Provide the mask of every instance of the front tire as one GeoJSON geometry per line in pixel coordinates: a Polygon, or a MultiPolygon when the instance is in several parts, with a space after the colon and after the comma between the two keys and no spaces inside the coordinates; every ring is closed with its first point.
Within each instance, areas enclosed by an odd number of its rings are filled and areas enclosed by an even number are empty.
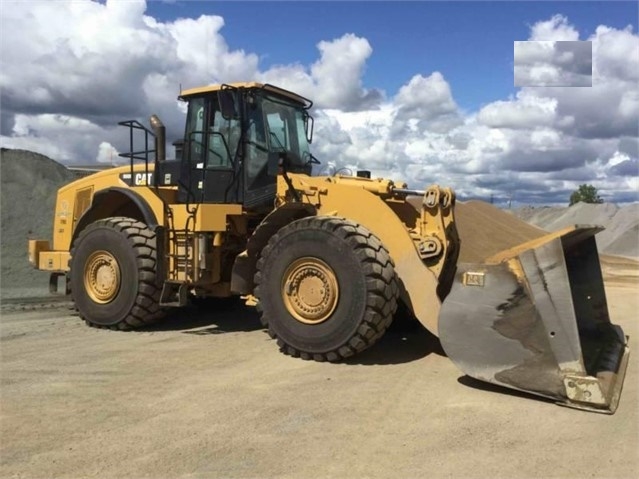
{"type": "Polygon", "coordinates": [[[333,217],[309,217],[294,222],[284,227],[270,239],[258,262],[255,279],[256,293],[262,313],[262,322],[284,353],[305,359],[337,361],[351,356],[373,345],[384,333],[390,324],[397,306],[398,286],[393,264],[389,254],[378,238],[365,228],[349,220],[333,217]]]}
{"type": "Polygon", "coordinates": [[[85,228],[74,242],[71,252],[70,267],[70,285],[72,298],[81,317],[91,326],[123,330],[141,327],[155,322],[163,316],[163,312],[159,305],[161,289],[161,283],[157,275],[157,265],[156,234],[144,224],[131,218],[121,217],[113,217],[96,221],[85,228]]]}

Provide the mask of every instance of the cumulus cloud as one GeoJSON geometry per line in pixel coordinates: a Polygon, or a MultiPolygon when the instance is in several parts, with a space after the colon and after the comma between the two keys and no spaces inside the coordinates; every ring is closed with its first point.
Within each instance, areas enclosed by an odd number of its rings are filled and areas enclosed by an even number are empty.
{"type": "MultiPolygon", "coordinates": [[[[636,138],[639,134],[639,111],[637,74],[639,74],[639,37],[630,27],[620,30],[600,25],[587,40],[592,46],[592,88],[523,87],[514,98],[485,106],[478,114],[478,122],[505,132],[508,136],[509,149],[499,158],[498,167],[507,171],[528,171],[539,176],[539,180],[559,196],[581,181],[597,184],[606,200],[618,198],[639,200],[638,190],[634,189],[635,181],[628,181],[628,175],[637,175],[633,167],[638,151],[636,138]],[[627,152],[629,162],[625,168],[611,168],[608,162],[619,151],[627,152]]],[[[551,20],[539,22],[531,28],[531,40],[553,41],[558,40],[577,40],[580,34],[563,16],[554,16],[551,20]]]]}
{"type": "MultiPolygon", "coordinates": [[[[424,76],[415,77],[402,87],[390,106],[381,127],[370,128],[365,112],[359,120],[338,122],[354,141],[351,151],[374,151],[391,156],[395,161],[373,163],[377,174],[407,178],[416,184],[432,182],[449,183],[463,196],[507,198],[522,202],[563,202],[580,183],[589,182],[597,185],[606,200],[639,200],[636,184],[628,175],[636,175],[639,115],[637,82],[630,81],[639,69],[639,37],[629,28],[618,30],[601,26],[587,40],[592,46],[593,86],[588,88],[530,87],[520,89],[514,97],[485,105],[478,112],[463,116],[456,109],[452,92],[442,75],[433,73],[427,83],[424,76]],[[449,115],[455,120],[449,129],[428,129],[428,122],[439,115],[449,115]],[[629,158],[612,166],[608,161],[623,152],[629,158]],[[361,135],[361,125],[370,135],[361,135]]],[[[574,41],[580,39],[577,31],[564,17],[557,16],[531,26],[531,39],[549,41],[561,40],[574,41]]],[[[357,164],[350,153],[341,155],[345,162],[357,164]]],[[[345,114],[332,112],[337,118],[345,114]]]]}
{"type": "Polygon", "coordinates": [[[553,98],[546,98],[540,97],[523,92],[518,92],[516,99],[505,101],[498,101],[488,104],[479,111],[478,116],[478,121],[482,124],[494,128],[529,129],[539,127],[549,127],[554,125],[557,121],[557,100],[553,98]]]}
{"type": "Polygon", "coordinates": [[[383,93],[378,90],[367,90],[362,87],[361,79],[366,61],[372,53],[372,48],[367,40],[348,33],[337,39],[330,41],[321,41],[317,46],[320,53],[320,58],[308,68],[301,65],[287,65],[275,67],[258,75],[258,79],[268,83],[276,84],[314,99],[317,108],[337,108],[348,111],[369,109],[377,107],[383,98],[383,93]]]}
{"type": "Polygon", "coordinates": [[[176,100],[180,85],[184,88],[222,82],[261,80],[276,83],[312,97],[319,107],[349,110],[375,107],[383,97],[381,91],[362,89],[361,77],[365,62],[373,51],[367,40],[351,34],[318,44],[320,59],[309,68],[298,65],[283,65],[262,73],[258,69],[258,54],[230,49],[222,34],[224,19],[218,16],[203,15],[197,18],[180,18],[170,22],[161,22],[144,14],[147,4],[142,0],[122,2],[110,0],[103,4],[89,1],[59,2],[38,1],[12,4],[12,8],[2,8],[2,40],[0,80],[3,135],[20,134],[12,131],[16,114],[63,114],[82,118],[109,130],[122,118],[147,118],[151,112],[159,114],[165,121],[169,135],[177,136],[183,128],[176,100]]]}
{"type": "Polygon", "coordinates": [[[573,25],[570,25],[567,18],[562,15],[557,14],[552,16],[549,20],[541,21],[536,22],[531,28],[530,39],[532,41],[575,41],[579,40],[579,34],[573,25]]]}
{"type": "Polygon", "coordinates": [[[414,76],[407,84],[402,86],[394,99],[397,110],[395,120],[400,124],[415,120],[414,124],[419,130],[446,133],[455,127],[463,123],[456,104],[453,99],[450,87],[441,72],[435,72],[427,77],[420,75],[414,76]]]}
{"type": "Polygon", "coordinates": [[[98,148],[98,153],[95,160],[99,163],[117,164],[119,162],[117,149],[113,147],[110,143],[106,142],[101,142],[98,148]]]}
{"type": "MultiPolygon", "coordinates": [[[[3,147],[31,149],[60,160],[78,163],[111,162],[117,152],[129,150],[125,131],[115,126],[117,121],[134,118],[145,123],[152,112],[163,118],[169,139],[181,136],[185,112],[176,99],[180,89],[213,83],[253,80],[274,83],[309,97],[315,102],[315,155],[323,162],[318,171],[372,170],[373,175],[407,180],[414,189],[436,182],[454,187],[462,198],[478,197],[525,203],[563,203],[580,183],[594,183],[607,201],[638,201],[639,37],[631,27],[619,29],[601,25],[587,38],[580,38],[579,30],[560,14],[531,25],[528,43],[538,45],[524,52],[530,62],[547,60],[549,53],[538,46],[550,43],[558,64],[574,65],[574,50],[557,48],[558,42],[589,42],[592,47],[592,88],[522,87],[514,96],[484,105],[476,112],[461,112],[444,71],[415,72],[395,93],[364,85],[363,75],[374,48],[367,39],[350,32],[317,43],[317,59],[307,64],[280,64],[267,69],[260,68],[259,53],[234,48],[224,39],[224,18],[212,15],[163,21],[147,16],[144,0],[121,2],[108,0],[104,3],[85,1],[63,2],[17,2],[1,10],[0,68],[1,142],[3,147]]],[[[588,67],[582,64],[572,70],[586,72],[588,67]]]]}
{"type": "Polygon", "coordinates": [[[514,86],[553,86],[586,87],[592,86],[592,43],[585,41],[514,41],[514,86]]]}
{"type": "Polygon", "coordinates": [[[618,30],[605,26],[601,25],[596,28],[595,34],[591,37],[593,42],[593,48],[596,60],[594,67],[594,72],[597,78],[611,80],[616,79],[620,81],[636,82],[639,81],[639,69],[637,68],[639,61],[639,39],[636,33],[633,33],[632,28],[629,26],[622,30],[618,30]]]}
{"type": "MultiPolygon", "coordinates": [[[[146,3],[140,0],[126,2],[108,1],[104,4],[92,2],[39,2],[13,3],[11,8],[2,8],[2,34],[0,82],[3,122],[11,126],[19,115],[61,114],[86,120],[109,137],[118,121],[131,118],[147,118],[153,112],[165,118],[168,133],[176,137],[184,128],[175,99],[180,85],[187,87],[219,81],[229,81],[255,77],[258,55],[230,50],[219,32],[225,23],[221,17],[203,16],[197,19],[179,19],[169,23],[160,23],[144,14],[146,3]]],[[[85,162],[95,159],[99,142],[94,141],[93,151],[88,152],[81,148],[63,159],[85,162]]],[[[38,135],[52,137],[57,130],[40,121],[38,135]]],[[[11,143],[19,142],[22,133],[14,128],[11,143]]],[[[126,148],[120,140],[120,149],[126,148]]]]}

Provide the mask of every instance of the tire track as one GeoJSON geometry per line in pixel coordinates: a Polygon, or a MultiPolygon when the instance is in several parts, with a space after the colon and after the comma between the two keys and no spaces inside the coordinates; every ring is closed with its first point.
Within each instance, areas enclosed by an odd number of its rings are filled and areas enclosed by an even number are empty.
{"type": "Polygon", "coordinates": [[[69,296],[51,296],[47,297],[8,298],[0,300],[0,312],[24,312],[47,309],[48,310],[59,310],[64,309],[73,310],[73,304],[69,296]]]}

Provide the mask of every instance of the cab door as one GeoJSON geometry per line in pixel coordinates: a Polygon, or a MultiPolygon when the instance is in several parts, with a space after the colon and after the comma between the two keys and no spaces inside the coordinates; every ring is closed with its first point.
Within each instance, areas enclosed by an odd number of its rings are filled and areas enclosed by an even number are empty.
{"type": "Polygon", "coordinates": [[[268,119],[264,115],[262,101],[255,101],[247,106],[247,129],[245,142],[244,177],[245,190],[243,203],[246,208],[255,208],[263,206],[272,207],[276,192],[276,177],[268,174],[268,164],[270,148],[268,138],[269,134],[268,119]]]}
{"type": "Polygon", "coordinates": [[[220,109],[217,93],[191,99],[188,109],[181,177],[178,200],[184,203],[237,203],[242,201],[238,193],[240,189],[238,172],[240,168],[237,148],[241,132],[239,117],[224,118],[220,109]]]}

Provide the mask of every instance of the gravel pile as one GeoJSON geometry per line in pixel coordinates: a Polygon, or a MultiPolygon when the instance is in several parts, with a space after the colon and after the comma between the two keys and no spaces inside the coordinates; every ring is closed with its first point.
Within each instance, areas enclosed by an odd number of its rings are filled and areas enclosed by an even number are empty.
{"type": "Polygon", "coordinates": [[[461,248],[458,262],[479,262],[501,251],[546,234],[545,230],[527,223],[516,217],[485,202],[474,200],[466,202],[458,202],[455,209],[456,224],[461,241],[461,248]]]}
{"type": "Polygon", "coordinates": [[[19,295],[30,295],[48,291],[48,273],[34,270],[28,262],[27,239],[52,239],[53,214],[57,189],[64,184],[75,179],[75,175],[62,165],[47,157],[33,152],[3,148],[0,152],[1,216],[0,235],[1,250],[0,261],[0,291],[3,298],[19,295]]]}
{"type": "Polygon", "coordinates": [[[514,215],[531,224],[549,231],[555,231],[564,227],[576,224],[583,224],[600,225],[607,228],[596,236],[597,243],[600,253],[635,258],[639,258],[639,204],[632,204],[620,207],[610,203],[596,204],[588,204],[581,202],[569,207],[527,207],[513,210],[514,215]]]}

